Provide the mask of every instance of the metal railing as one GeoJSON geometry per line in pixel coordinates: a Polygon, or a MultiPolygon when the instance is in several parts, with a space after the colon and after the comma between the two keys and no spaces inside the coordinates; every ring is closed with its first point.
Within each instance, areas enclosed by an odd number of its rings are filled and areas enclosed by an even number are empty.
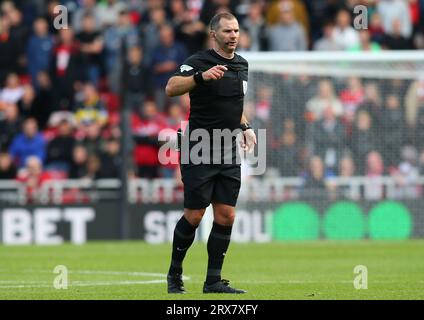
{"type": "Polygon", "coordinates": [[[80,179],[71,179],[67,180],[52,180],[43,182],[41,186],[37,188],[29,188],[25,183],[12,180],[6,180],[0,181],[0,203],[19,204],[37,203],[38,204],[61,204],[65,202],[73,203],[90,202],[94,202],[102,200],[119,200],[119,191],[121,184],[120,180],[116,179],[102,179],[98,180],[80,179]]]}
{"type": "MultiPolygon", "coordinates": [[[[253,201],[259,202],[304,199],[343,198],[353,200],[408,199],[421,197],[424,184],[424,175],[405,185],[400,185],[395,178],[387,176],[380,177],[333,177],[325,180],[327,188],[319,190],[313,190],[305,188],[304,179],[299,177],[271,177],[261,178],[253,177],[243,180],[238,201],[245,202],[253,201]]],[[[24,183],[12,180],[8,181],[0,181],[0,203],[26,204],[31,203],[45,204],[84,203],[96,202],[105,200],[118,201],[120,197],[121,180],[117,179],[108,179],[92,180],[83,179],[79,180],[58,180],[46,181],[37,189],[30,192],[24,183]]],[[[131,179],[128,183],[128,203],[166,203],[181,202],[183,198],[183,189],[174,179],[131,179]]]]}

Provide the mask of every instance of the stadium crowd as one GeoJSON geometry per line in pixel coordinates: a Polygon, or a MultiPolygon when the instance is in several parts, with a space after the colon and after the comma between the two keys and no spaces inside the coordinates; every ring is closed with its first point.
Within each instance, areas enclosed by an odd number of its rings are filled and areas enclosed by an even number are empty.
{"type": "MultiPolygon", "coordinates": [[[[189,118],[189,97],[167,98],[164,89],[168,79],[189,55],[208,46],[207,23],[216,12],[231,11],[239,18],[241,28],[239,51],[292,51],[315,50],[374,51],[424,48],[424,0],[253,0],[249,1],[213,0],[105,0],[101,1],[89,0],[17,0],[0,2],[0,179],[15,179],[36,185],[47,179],[82,178],[119,178],[121,158],[121,112],[124,107],[131,111],[132,159],[129,174],[133,177],[178,177],[177,165],[161,166],[158,159],[158,132],[165,128],[178,128],[180,121],[189,118]],[[358,31],[353,28],[353,7],[360,4],[367,5],[369,28],[358,31]],[[56,10],[58,5],[66,5],[69,25],[65,30],[54,27],[62,12],[56,10]]],[[[256,128],[269,128],[269,165],[278,169],[282,176],[305,176],[305,188],[324,187],[324,178],[334,176],[378,175],[391,174],[402,180],[424,173],[424,79],[414,81],[392,80],[365,80],[353,77],[339,81],[303,76],[275,82],[274,86],[262,86],[257,89],[255,101],[246,101],[246,112],[256,128]]]]}
{"type": "MultiPolygon", "coordinates": [[[[277,75],[257,75],[264,84],[257,87],[256,101],[249,101],[245,107],[254,127],[267,128],[268,156],[268,168],[275,168],[281,176],[294,177],[303,177],[305,194],[311,194],[311,190],[327,190],[332,188],[331,181],[333,177],[367,177],[368,181],[383,176],[392,176],[398,185],[407,187],[418,183],[418,177],[424,175],[424,77],[415,81],[395,79],[365,79],[356,77],[327,79],[320,77],[277,75]]],[[[409,195],[412,197],[419,191],[416,187],[409,195]]]]}

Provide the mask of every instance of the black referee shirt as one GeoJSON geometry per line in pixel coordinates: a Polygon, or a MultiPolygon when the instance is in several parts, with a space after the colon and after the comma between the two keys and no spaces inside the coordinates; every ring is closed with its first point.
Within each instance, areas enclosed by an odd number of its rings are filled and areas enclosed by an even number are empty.
{"type": "Polygon", "coordinates": [[[212,67],[218,65],[225,65],[228,69],[220,80],[212,80],[196,86],[189,94],[190,95],[191,105],[189,121],[190,131],[198,128],[202,128],[211,132],[214,129],[229,129],[232,131],[240,126],[240,122],[243,110],[243,100],[247,90],[248,72],[248,62],[236,53],[232,59],[228,59],[221,56],[212,49],[201,51],[191,56],[182,64],[174,75],[179,76],[190,76],[199,71],[205,72],[212,67]]]}

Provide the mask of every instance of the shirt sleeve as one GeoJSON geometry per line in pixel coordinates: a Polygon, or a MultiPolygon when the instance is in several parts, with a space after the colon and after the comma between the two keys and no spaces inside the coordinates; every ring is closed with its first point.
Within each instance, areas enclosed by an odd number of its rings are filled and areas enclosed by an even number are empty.
{"type": "Polygon", "coordinates": [[[200,70],[199,61],[197,55],[193,55],[185,60],[177,69],[173,76],[185,76],[185,77],[194,75],[196,72],[200,70]]]}

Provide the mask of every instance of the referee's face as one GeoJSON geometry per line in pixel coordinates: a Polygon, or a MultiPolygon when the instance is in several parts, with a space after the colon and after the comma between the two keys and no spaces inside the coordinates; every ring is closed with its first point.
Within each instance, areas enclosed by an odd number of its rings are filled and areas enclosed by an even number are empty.
{"type": "Polygon", "coordinates": [[[213,32],[213,36],[219,48],[225,52],[229,53],[233,53],[236,49],[238,43],[239,37],[239,28],[238,21],[235,19],[227,20],[229,19],[220,19],[219,26],[217,30],[213,32]]]}

